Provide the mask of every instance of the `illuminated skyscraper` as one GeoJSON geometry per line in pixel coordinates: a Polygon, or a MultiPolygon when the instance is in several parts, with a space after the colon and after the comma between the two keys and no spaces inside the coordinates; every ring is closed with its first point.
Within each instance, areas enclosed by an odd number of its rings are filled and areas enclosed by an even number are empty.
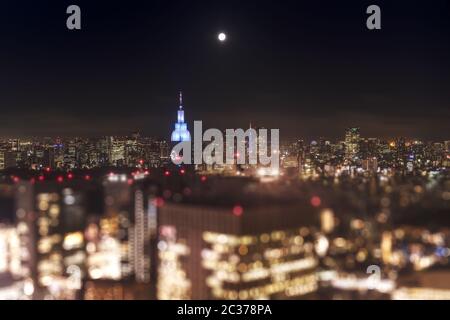
{"type": "Polygon", "coordinates": [[[187,124],[184,121],[184,112],[182,104],[182,92],[180,92],[179,99],[179,104],[180,102],[177,119],[177,123],[175,123],[175,128],[173,132],[172,131],[171,140],[173,142],[179,142],[190,141],[191,139],[190,133],[187,128],[187,124]]]}
{"type": "Polygon", "coordinates": [[[359,128],[353,127],[354,128],[349,128],[346,130],[345,139],[345,158],[347,162],[351,162],[356,160],[357,155],[359,151],[360,133],[359,128]]]}
{"type": "Polygon", "coordinates": [[[270,192],[270,188],[253,192],[246,192],[251,185],[251,180],[232,179],[220,180],[220,189],[217,180],[209,179],[211,194],[193,188],[191,195],[179,203],[167,202],[159,208],[158,217],[159,242],[157,246],[159,261],[157,273],[157,299],[280,299],[306,297],[316,291],[318,287],[316,269],[318,262],[314,250],[312,233],[314,226],[318,226],[318,219],[310,207],[293,203],[287,198],[282,199],[270,192]],[[220,194],[222,200],[221,204],[216,204],[220,194]],[[264,204],[260,203],[258,199],[264,199],[264,204]]]}
{"type": "Polygon", "coordinates": [[[25,279],[32,278],[32,286],[34,293],[34,298],[41,299],[45,298],[70,299],[76,298],[81,288],[85,262],[85,243],[83,231],[86,212],[86,193],[79,188],[75,189],[68,185],[62,185],[51,183],[36,185],[26,182],[17,185],[16,198],[17,233],[22,254],[20,263],[22,271],[21,277],[25,279]]]}
{"type": "Polygon", "coordinates": [[[75,168],[77,165],[77,146],[76,141],[70,141],[67,145],[65,150],[64,153],[64,164],[66,168],[71,169],[75,168]]]}
{"type": "Polygon", "coordinates": [[[115,137],[110,136],[112,137],[108,137],[108,141],[109,161],[110,165],[116,166],[120,166],[124,164],[125,163],[125,159],[126,141],[122,139],[115,137]]]}
{"type": "Polygon", "coordinates": [[[139,283],[148,283],[150,279],[150,236],[156,234],[156,209],[149,196],[140,185],[134,183],[131,188],[125,174],[110,174],[104,183],[105,205],[105,213],[98,223],[93,223],[88,226],[88,238],[87,249],[89,254],[88,261],[88,269],[90,280],[112,280],[117,281],[134,279],[139,283]]]}

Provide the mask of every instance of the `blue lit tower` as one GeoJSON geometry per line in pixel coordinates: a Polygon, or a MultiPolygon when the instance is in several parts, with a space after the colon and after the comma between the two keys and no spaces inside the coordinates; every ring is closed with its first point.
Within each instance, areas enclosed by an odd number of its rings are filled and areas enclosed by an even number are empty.
{"type": "Polygon", "coordinates": [[[173,132],[172,131],[171,140],[173,142],[179,142],[190,141],[191,139],[190,133],[187,128],[187,124],[184,121],[184,112],[182,104],[182,92],[180,92],[179,97],[180,104],[179,107],[177,120],[179,120],[175,124],[175,128],[173,132]]]}

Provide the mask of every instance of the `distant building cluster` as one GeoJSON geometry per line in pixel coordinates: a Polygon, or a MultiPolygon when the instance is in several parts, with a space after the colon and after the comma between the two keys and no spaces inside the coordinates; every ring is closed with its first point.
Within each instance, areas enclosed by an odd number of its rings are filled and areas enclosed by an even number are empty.
{"type": "Polygon", "coordinates": [[[169,156],[169,144],[165,141],[140,136],[138,133],[130,136],[107,136],[99,138],[68,138],[62,139],[58,138],[26,139],[10,139],[0,140],[0,170],[10,168],[16,168],[36,170],[41,170],[46,168],[59,169],[64,171],[76,169],[87,169],[112,166],[117,167],[134,167],[138,166],[157,167],[161,166],[168,162],[169,156]]]}
{"type": "Polygon", "coordinates": [[[376,138],[365,138],[361,136],[359,128],[348,128],[345,133],[344,139],[340,141],[332,141],[322,138],[307,143],[301,139],[289,144],[285,143],[281,152],[282,165],[286,168],[296,168],[302,178],[312,178],[320,176],[333,176],[367,174],[413,174],[421,173],[426,174],[430,171],[438,171],[450,167],[450,141],[426,142],[415,139],[398,138],[391,140],[387,140],[376,138]]]}

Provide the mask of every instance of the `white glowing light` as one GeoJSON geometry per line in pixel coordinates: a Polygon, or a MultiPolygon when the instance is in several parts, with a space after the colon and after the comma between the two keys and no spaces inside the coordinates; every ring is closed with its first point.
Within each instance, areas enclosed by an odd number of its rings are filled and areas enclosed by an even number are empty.
{"type": "Polygon", "coordinates": [[[326,253],[329,247],[329,242],[327,238],[324,236],[322,235],[316,240],[315,245],[315,249],[317,254],[321,257],[325,256],[326,253]]]}
{"type": "Polygon", "coordinates": [[[219,33],[218,36],[218,40],[222,42],[226,40],[227,37],[225,33],[219,33]]]}

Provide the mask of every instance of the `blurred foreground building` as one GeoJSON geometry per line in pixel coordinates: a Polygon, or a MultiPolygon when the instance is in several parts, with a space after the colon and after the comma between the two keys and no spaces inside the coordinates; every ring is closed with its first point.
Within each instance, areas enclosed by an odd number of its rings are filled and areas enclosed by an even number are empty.
{"type": "Polygon", "coordinates": [[[307,205],[293,201],[295,194],[281,198],[269,190],[255,189],[255,181],[246,181],[242,179],[220,180],[220,186],[210,187],[213,192],[207,193],[207,187],[194,192],[179,203],[167,203],[159,209],[159,237],[158,248],[159,258],[157,298],[162,299],[283,299],[305,296],[317,290],[317,277],[315,272],[318,262],[314,252],[312,230],[318,221],[314,213],[307,205]]]}

